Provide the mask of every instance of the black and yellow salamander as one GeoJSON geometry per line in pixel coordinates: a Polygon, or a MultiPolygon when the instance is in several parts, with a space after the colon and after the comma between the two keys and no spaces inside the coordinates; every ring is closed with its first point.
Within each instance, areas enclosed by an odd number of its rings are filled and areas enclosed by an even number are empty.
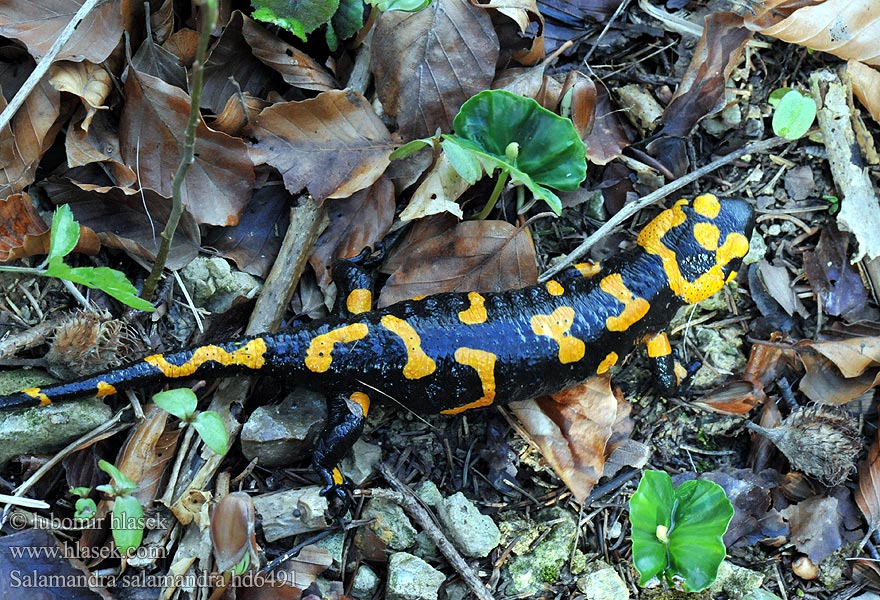
{"type": "Polygon", "coordinates": [[[341,494],[342,477],[336,465],[362,431],[371,401],[389,398],[418,414],[457,414],[467,410],[556,392],[616,366],[637,344],[645,342],[661,387],[672,393],[678,384],[671,347],[664,330],[678,308],[713,296],[733,277],[748,247],[754,212],[745,200],[723,200],[706,193],[689,202],[682,199],[650,221],[639,234],[635,250],[612,257],[602,264],[578,263],[544,284],[497,293],[444,293],[406,301],[372,311],[372,278],[362,264],[366,254],[336,262],[333,275],[340,291],[334,315],[280,333],[203,346],[172,353],[151,355],[129,365],[73,382],[25,390],[0,398],[0,410],[37,406],[84,396],[104,397],[126,389],[182,378],[203,378],[260,373],[309,387],[328,395],[328,423],[317,444],[312,462],[330,492],[341,494]]]}

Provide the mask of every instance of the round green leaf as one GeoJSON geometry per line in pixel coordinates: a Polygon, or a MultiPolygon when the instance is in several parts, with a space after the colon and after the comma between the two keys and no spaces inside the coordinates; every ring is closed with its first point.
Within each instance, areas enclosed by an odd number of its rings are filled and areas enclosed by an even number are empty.
{"type": "Polygon", "coordinates": [[[487,90],[477,94],[463,104],[453,123],[455,133],[459,138],[473,142],[482,152],[526,175],[537,184],[565,191],[576,190],[586,177],[585,147],[571,121],[544,109],[533,99],[520,96],[504,90],[487,90]],[[505,152],[512,142],[517,142],[519,149],[515,164],[510,164],[505,152]]]}
{"type": "Polygon", "coordinates": [[[138,488],[138,484],[128,478],[116,467],[112,464],[102,459],[98,463],[99,468],[110,476],[114,483],[112,487],[113,494],[122,495],[129,494],[138,488]]]}
{"type": "Polygon", "coordinates": [[[633,560],[640,573],[639,585],[643,585],[652,577],[662,574],[667,577],[678,575],[684,579],[686,590],[699,591],[709,586],[716,578],[718,568],[726,553],[722,538],[733,515],[733,508],[721,487],[708,480],[687,481],[673,491],[670,475],[657,471],[646,471],[636,492],[630,500],[630,517],[632,528],[633,560]]]}
{"type": "Polygon", "coordinates": [[[137,499],[132,496],[124,496],[115,498],[112,514],[111,528],[114,541],[120,553],[126,554],[138,548],[143,540],[144,530],[144,515],[143,510],[137,499]]]}
{"type": "Polygon", "coordinates": [[[152,396],[152,400],[162,409],[182,420],[189,422],[194,414],[197,407],[197,398],[194,392],[188,388],[177,388],[158,393],[152,396]]]}
{"type": "Polygon", "coordinates": [[[226,431],[224,422],[217,412],[213,411],[206,411],[197,415],[192,424],[206,445],[216,453],[222,455],[226,453],[228,449],[228,432],[226,431]]]}
{"type": "Polygon", "coordinates": [[[643,475],[638,487],[629,502],[631,528],[632,526],[633,561],[640,574],[639,585],[644,585],[647,581],[663,572],[668,566],[667,546],[657,536],[657,526],[670,527],[674,502],[674,491],[670,476],[666,472],[647,470],[643,475]]]}
{"type": "Polygon", "coordinates": [[[726,551],[722,538],[734,514],[734,510],[723,489],[715,483],[707,480],[693,480],[682,483],[675,491],[676,502],[672,517],[673,525],[669,534],[670,572],[683,576],[687,591],[700,591],[709,586],[716,578],[719,565],[724,559],[726,551]]]}
{"type": "Polygon", "coordinates": [[[810,97],[806,96],[795,90],[791,90],[782,97],[775,109],[772,120],[772,127],[775,134],[786,139],[795,140],[801,137],[809,130],[816,116],[816,102],[810,97]]]}

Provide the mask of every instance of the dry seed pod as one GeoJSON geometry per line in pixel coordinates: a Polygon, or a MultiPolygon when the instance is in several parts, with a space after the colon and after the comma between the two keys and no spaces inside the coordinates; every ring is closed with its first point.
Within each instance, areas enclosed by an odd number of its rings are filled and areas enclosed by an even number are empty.
{"type": "Polygon", "coordinates": [[[855,468],[855,459],[862,446],[862,441],[853,418],[841,409],[827,405],[815,405],[798,408],[777,427],[769,429],[747,422],[746,427],[770,439],[788,459],[793,469],[798,470],[817,479],[830,486],[842,483],[855,468]]]}
{"type": "Polygon", "coordinates": [[[140,353],[135,338],[124,322],[117,319],[105,319],[95,313],[80,311],[70,315],[59,324],[55,331],[54,338],[45,357],[47,368],[54,376],[65,379],[87,375],[103,371],[119,366],[125,357],[140,353]]]}

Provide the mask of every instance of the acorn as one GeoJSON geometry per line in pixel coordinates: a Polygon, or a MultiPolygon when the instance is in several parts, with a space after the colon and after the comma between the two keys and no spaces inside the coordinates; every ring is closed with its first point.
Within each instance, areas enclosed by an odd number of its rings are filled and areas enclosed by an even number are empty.
{"type": "Polygon", "coordinates": [[[862,447],[862,442],[857,425],[852,417],[842,409],[829,405],[815,405],[796,409],[777,427],[770,429],[746,421],[746,427],[772,441],[790,462],[792,468],[817,479],[828,486],[833,486],[844,482],[855,469],[857,456],[862,447]]]}

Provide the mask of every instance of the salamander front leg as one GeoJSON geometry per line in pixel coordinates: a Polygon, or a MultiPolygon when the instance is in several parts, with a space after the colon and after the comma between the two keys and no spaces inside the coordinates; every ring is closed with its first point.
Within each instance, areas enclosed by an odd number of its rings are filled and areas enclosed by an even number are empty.
{"type": "Polygon", "coordinates": [[[678,390],[680,386],[698,367],[698,363],[691,368],[685,368],[676,359],[666,333],[660,333],[646,341],[647,352],[652,368],[655,387],[666,396],[674,395],[678,390]]]}
{"type": "Polygon", "coordinates": [[[318,440],[312,461],[313,467],[319,474],[324,485],[321,494],[335,496],[343,502],[343,508],[339,513],[344,514],[350,503],[350,498],[345,486],[345,479],[337,465],[362,433],[369,408],[369,397],[361,392],[355,392],[347,396],[341,393],[328,399],[328,416],[327,423],[318,440]]]}
{"type": "Polygon", "coordinates": [[[357,256],[338,260],[332,266],[332,278],[337,287],[337,296],[334,306],[333,313],[340,317],[346,317],[366,312],[372,309],[372,295],[375,276],[375,268],[384,255],[384,247],[381,243],[377,243],[375,256],[372,249],[368,247],[363,249],[357,256]]]}

